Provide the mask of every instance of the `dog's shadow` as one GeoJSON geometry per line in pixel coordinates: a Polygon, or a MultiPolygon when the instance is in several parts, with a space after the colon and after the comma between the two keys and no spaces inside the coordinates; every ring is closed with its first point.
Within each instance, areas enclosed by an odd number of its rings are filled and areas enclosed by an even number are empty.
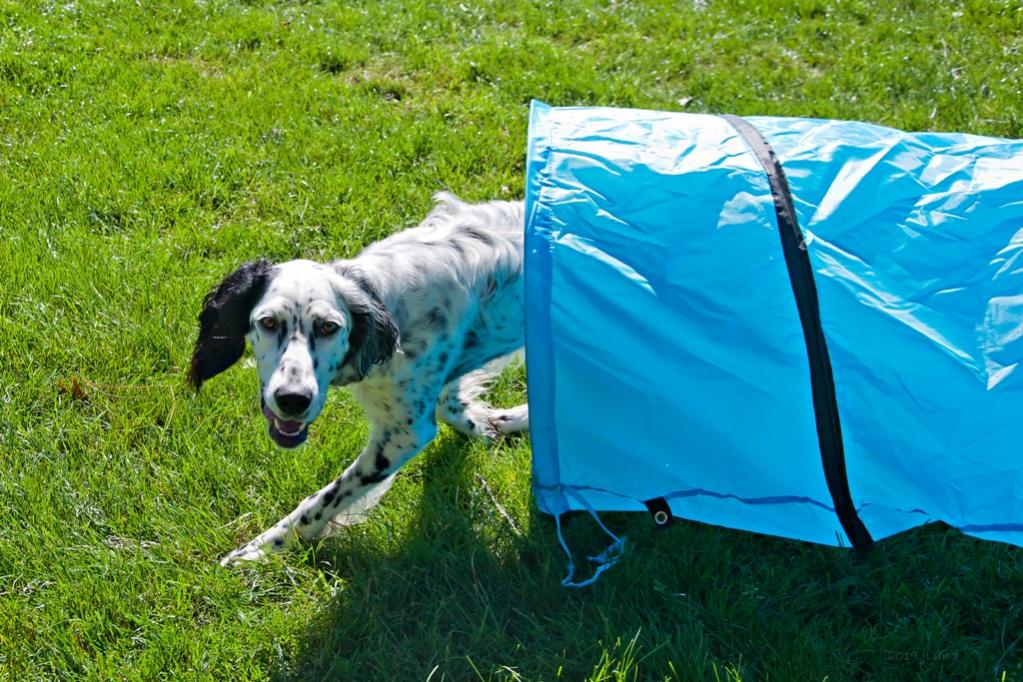
{"type": "MultiPolygon", "coordinates": [[[[531,499],[527,518],[519,520],[504,507],[500,487],[481,477],[476,457],[501,457],[502,446],[484,448],[450,432],[438,438],[417,467],[408,467],[399,475],[421,480],[421,489],[409,493],[419,499],[400,512],[389,506],[387,495],[365,525],[336,529],[318,545],[311,559],[333,582],[336,594],[300,640],[294,660],[275,672],[274,679],[340,679],[345,680],[424,679],[436,668],[435,679],[463,679],[473,675],[475,653],[503,649],[511,639],[519,640],[523,629],[538,625],[534,615],[542,612],[543,598],[534,588],[539,583],[559,590],[565,558],[557,548],[553,521],[536,511],[531,499]]],[[[486,657],[482,663],[488,669],[493,661],[486,657]]],[[[528,461],[520,475],[528,477],[528,461]]]]}

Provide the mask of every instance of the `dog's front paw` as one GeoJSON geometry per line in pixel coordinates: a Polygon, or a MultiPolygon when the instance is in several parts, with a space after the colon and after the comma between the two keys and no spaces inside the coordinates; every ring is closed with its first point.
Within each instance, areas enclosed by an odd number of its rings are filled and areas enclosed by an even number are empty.
{"type": "Polygon", "coordinates": [[[225,567],[230,566],[237,565],[244,562],[259,561],[263,561],[267,559],[269,553],[262,547],[249,543],[231,552],[220,560],[220,565],[225,567]]]}
{"type": "Polygon", "coordinates": [[[233,551],[224,557],[219,563],[223,566],[237,565],[243,562],[260,561],[266,560],[270,554],[281,551],[289,541],[289,534],[286,529],[278,526],[269,530],[233,551]]]}

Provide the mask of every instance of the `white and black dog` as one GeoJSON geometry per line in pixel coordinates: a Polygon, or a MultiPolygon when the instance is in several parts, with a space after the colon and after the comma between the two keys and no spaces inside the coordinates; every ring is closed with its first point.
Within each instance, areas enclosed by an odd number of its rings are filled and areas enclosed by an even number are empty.
{"type": "Polygon", "coordinates": [[[449,194],[438,194],[436,207],[421,224],[372,244],[353,259],[322,264],[300,259],[276,265],[264,260],[244,264],[207,295],[199,319],[199,333],[188,376],[196,388],[240,359],[247,339],[254,351],[261,384],[261,404],[271,439],[284,448],[304,443],[310,424],[320,415],[329,386],[350,384],[372,427],[368,443],[352,464],[334,481],[303,501],[280,522],[225,557],[222,564],[260,558],[287,545],[294,538],[313,539],[331,522],[354,520],[385,493],[398,469],[427,445],[437,433],[437,418],[469,436],[486,437],[528,429],[527,405],[497,410],[479,400],[485,388],[487,363],[520,350],[524,340],[523,207],[520,201],[468,205],[449,194]]]}

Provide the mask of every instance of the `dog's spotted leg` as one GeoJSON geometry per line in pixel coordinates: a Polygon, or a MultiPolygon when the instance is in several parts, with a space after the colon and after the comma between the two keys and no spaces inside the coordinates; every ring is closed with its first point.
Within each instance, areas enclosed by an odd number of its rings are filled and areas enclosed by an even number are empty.
{"type": "Polygon", "coordinates": [[[528,405],[524,404],[509,408],[494,408],[481,398],[495,375],[488,367],[468,373],[448,382],[441,391],[437,405],[437,418],[448,424],[457,431],[471,437],[490,439],[500,435],[509,435],[525,431],[529,428],[528,405]]]}
{"type": "Polygon", "coordinates": [[[489,439],[497,436],[498,432],[491,423],[489,418],[492,408],[477,398],[474,391],[466,390],[465,385],[470,383],[457,380],[448,384],[441,393],[437,406],[437,418],[446,423],[459,432],[470,437],[489,439]]]}
{"type": "Polygon", "coordinates": [[[492,410],[489,416],[490,424],[500,433],[506,435],[527,431],[529,427],[528,404],[523,404],[510,408],[492,410]]]}
{"type": "Polygon", "coordinates": [[[299,506],[279,522],[256,538],[229,554],[221,561],[222,565],[263,558],[268,554],[281,550],[295,540],[310,540],[316,538],[334,517],[345,512],[368,496],[379,496],[381,486],[389,486],[391,478],[398,469],[427,445],[436,434],[437,428],[433,420],[424,415],[418,418],[405,414],[404,420],[374,427],[368,444],[355,461],[332,483],[305,499],[299,506]]]}

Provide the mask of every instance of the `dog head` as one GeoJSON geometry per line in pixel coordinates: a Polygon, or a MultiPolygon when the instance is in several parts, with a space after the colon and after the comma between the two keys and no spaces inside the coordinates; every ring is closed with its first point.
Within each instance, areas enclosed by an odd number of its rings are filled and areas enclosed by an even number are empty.
{"type": "Polygon", "coordinates": [[[253,349],[261,382],[261,406],[271,438],[281,447],[294,447],[304,442],[310,425],[322,411],[329,385],[351,383],[363,379],[373,366],[389,359],[399,342],[396,324],[371,284],[354,269],[298,260],[277,265],[261,260],[245,264],[227,277],[207,295],[199,320],[199,335],[192,357],[189,378],[196,390],[208,379],[230,367],[243,355],[246,339],[253,349]]]}

